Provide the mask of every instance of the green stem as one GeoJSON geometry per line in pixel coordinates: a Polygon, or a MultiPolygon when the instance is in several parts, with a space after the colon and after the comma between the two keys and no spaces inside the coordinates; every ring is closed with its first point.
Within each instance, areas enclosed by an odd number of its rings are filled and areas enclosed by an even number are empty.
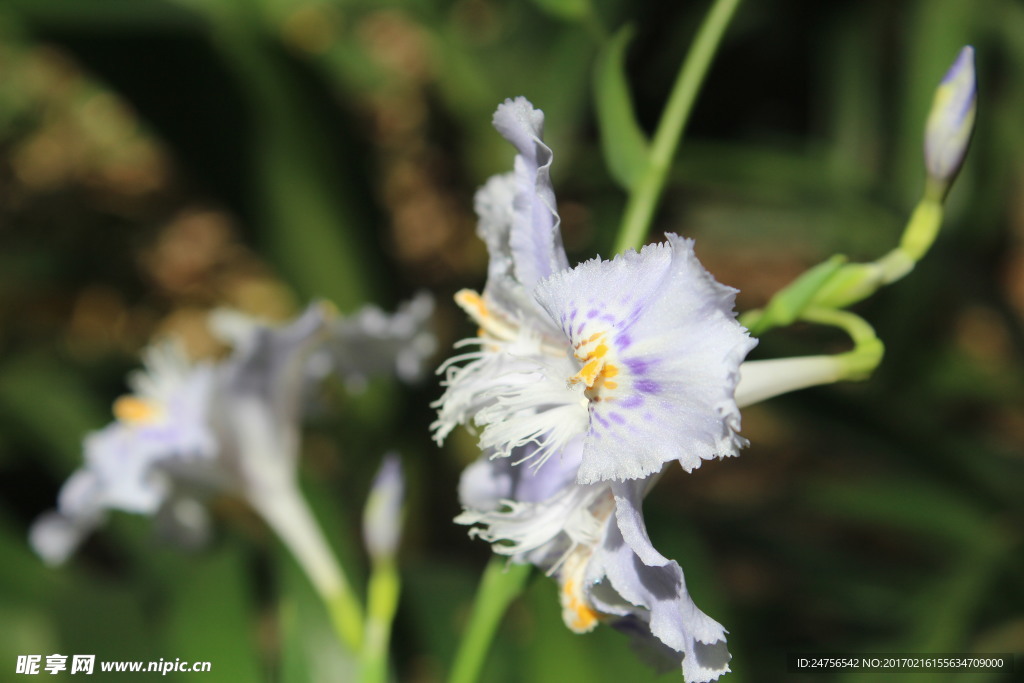
{"type": "Polygon", "coordinates": [[[457,652],[448,683],[474,683],[478,679],[490,645],[509,604],[519,595],[532,571],[532,565],[509,564],[506,558],[495,556],[484,571],[474,603],[472,613],[457,652]]]}
{"type": "Polygon", "coordinates": [[[391,631],[400,593],[400,577],[392,557],[375,562],[369,581],[366,628],[363,647],[360,683],[384,683],[387,679],[387,661],[391,631]]]}
{"type": "Polygon", "coordinates": [[[844,256],[836,256],[806,272],[774,295],[766,308],[747,311],[738,319],[756,337],[773,328],[789,325],[799,319],[808,319],[803,313],[812,308],[819,312],[826,309],[843,309],[869,297],[882,287],[889,285],[905,277],[926,254],[936,240],[943,218],[943,205],[926,193],[914,210],[905,228],[898,246],[872,263],[846,263],[844,256]]]}
{"type": "Polygon", "coordinates": [[[630,193],[614,252],[619,253],[631,248],[639,250],[643,245],[674,156],[700,87],[723,35],[738,5],[740,0],[715,0],[685,58],[654,137],[647,169],[630,193]]]}
{"type": "MultiPolygon", "coordinates": [[[[898,249],[903,252],[909,260],[916,262],[922,259],[935,241],[943,220],[943,204],[926,193],[913,212],[904,231],[898,249]]],[[[893,281],[899,277],[888,280],[893,281]]]]}
{"type": "Polygon", "coordinates": [[[340,641],[354,653],[361,652],[363,625],[362,609],[341,567],[295,482],[282,482],[249,497],[250,503],[274,531],[289,550],[310,581],[325,605],[340,641]]]}
{"type": "Polygon", "coordinates": [[[867,379],[879,364],[884,354],[884,345],[878,338],[872,326],[859,316],[851,312],[829,309],[808,308],[800,314],[800,319],[810,322],[832,326],[841,329],[849,335],[854,344],[854,350],[834,356],[841,364],[840,380],[857,381],[867,379]]]}

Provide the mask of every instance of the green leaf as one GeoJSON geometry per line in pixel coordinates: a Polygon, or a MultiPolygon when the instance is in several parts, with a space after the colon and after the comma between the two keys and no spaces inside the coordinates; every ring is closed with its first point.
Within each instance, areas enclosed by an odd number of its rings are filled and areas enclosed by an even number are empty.
{"type": "Polygon", "coordinates": [[[633,34],[633,27],[625,26],[604,47],[596,60],[594,74],[595,107],[597,114],[602,150],[611,176],[626,190],[631,189],[647,168],[649,160],[649,144],[647,138],[637,122],[625,71],[626,48],[633,34]]]}

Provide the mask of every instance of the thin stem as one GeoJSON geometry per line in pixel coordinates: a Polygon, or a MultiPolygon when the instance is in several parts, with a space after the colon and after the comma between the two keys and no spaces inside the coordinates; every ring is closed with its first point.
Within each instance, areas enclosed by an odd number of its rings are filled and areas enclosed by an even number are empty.
{"type": "Polygon", "coordinates": [[[375,562],[369,581],[366,627],[362,657],[362,667],[360,675],[360,683],[384,683],[387,679],[387,661],[390,638],[394,616],[397,608],[400,591],[400,577],[392,557],[375,562]]]}
{"type": "Polygon", "coordinates": [[[275,485],[273,491],[261,491],[259,495],[250,496],[250,502],[289,550],[307,576],[324,603],[341,642],[356,654],[361,651],[363,624],[362,609],[345,575],[296,483],[292,481],[275,485]]]}
{"type": "Polygon", "coordinates": [[[614,252],[619,253],[631,248],[639,250],[643,245],[670,167],[700,87],[723,35],[738,5],[740,0],[716,0],[702,24],[683,63],[654,137],[647,169],[630,193],[614,252]]]}
{"type": "Polygon", "coordinates": [[[506,558],[493,557],[483,574],[469,622],[466,627],[448,681],[452,683],[475,683],[478,679],[490,645],[508,606],[521,592],[532,570],[532,565],[508,564],[506,558]]]}
{"type": "Polygon", "coordinates": [[[842,309],[869,297],[882,287],[894,283],[907,275],[932,246],[938,234],[943,219],[943,206],[926,195],[915,208],[905,228],[899,245],[877,260],[869,263],[846,263],[844,258],[836,256],[806,272],[774,295],[766,308],[749,311],[741,315],[739,320],[753,335],[758,336],[773,328],[789,325],[801,318],[809,319],[804,313],[813,308],[820,314],[823,310],[842,309]]]}
{"type": "Polygon", "coordinates": [[[942,223],[943,215],[943,205],[926,194],[915,208],[901,238],[899,249],[903,251],[909,259],[915,262],[921,260],[934,243],[942,223]]]}

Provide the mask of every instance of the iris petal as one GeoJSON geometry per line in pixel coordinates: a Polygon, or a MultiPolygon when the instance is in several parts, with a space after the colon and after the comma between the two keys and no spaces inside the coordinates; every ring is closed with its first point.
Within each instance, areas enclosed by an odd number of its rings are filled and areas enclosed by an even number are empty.
{"type": "Polygon", "coordinates": [[[667,243],[648,246],[639,253],[630,251],[606,262],[597,258],[544,280],[536,289],[537,300],[562,329],[567,348],[574,352],[589,390],[589,422],[579,483],[643,478],[659,471],[664,463],[677,459],[688,472],[707,459],[735,455],[745,442],[737,433],[740,416],[733,397],[741,361],[756,343],[736,321],[733,306],[735,290],[718,284],[696,259],[692,242],[669,233],[667,243]]]}

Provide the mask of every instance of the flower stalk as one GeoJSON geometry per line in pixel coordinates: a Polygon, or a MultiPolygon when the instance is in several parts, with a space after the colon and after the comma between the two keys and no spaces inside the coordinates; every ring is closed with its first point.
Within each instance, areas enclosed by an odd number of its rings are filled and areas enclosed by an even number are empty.
{"type": "Polygon", "coordinates": [[[913,270],[916,264],[929,250],[937,237],[944,214],[943,204],[926,194],[918,204],[907,223],[898,246],[876,261],[867,263],[847,263],[844,256],[836,256],[809,270],[792,283],[775,294],[765,308],[748,311],[740,316],[740,321],[753,335],[758,336],[774,328],[787,326],[799,320],[811,321],[808,312],[814,309],[820,315],[822,311],[843,309],[867,298],[883,287],[900,280],[913,270]]]}
{"type": "Polygon", "coordinates": [[[621,253],[631,248],[638,250],[644,245],[657,203],[664,188],[666,178],[699,91],[726,29],[734,14],[740,0],[715,0],[696,36],[681,67],[652,142],[646,170],[631,189],[613,253],[621,253]]]}
{"type": "Polygon", "coordinates": [[[383,558],[374,562],[368,585],[367,611],[362,656],[362,665],[359,679],[361,683],[384,683],[387,679],[387,659],[393,621],[397,608],[401,588],[400,576],[393,558],[383,558]]]}
{"type": "Polygon", "coordinates": [[[509,605],[521,593],[532,571],[532,565],[510,563],[504,558],[497,556],[491,559],[483,574],[478,592],[474,600],[471,616],[463,632],[463,637],[455,657],[448,683],[474,683],[480,679],[480,673],[492,641],[509,605]]]}

